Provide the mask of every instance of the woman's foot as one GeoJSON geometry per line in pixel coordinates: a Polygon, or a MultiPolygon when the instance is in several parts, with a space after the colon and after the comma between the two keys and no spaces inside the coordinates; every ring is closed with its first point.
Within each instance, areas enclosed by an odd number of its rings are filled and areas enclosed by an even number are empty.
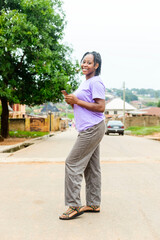
{"type": "Polygon", "coordinates": [[[88,206],[86,206],[82,207],[82,211],[85,212],[100,212],[100,206],[90,205],[88,206]]]}
{"type": "Polygon", "coordinates": [[[66,212],[63,213],[59,218],[59,219],[64,220],[69,220],[74,218],[84,213],[83,209],[81,208],[83,207],[69,207],[66,212]]]}

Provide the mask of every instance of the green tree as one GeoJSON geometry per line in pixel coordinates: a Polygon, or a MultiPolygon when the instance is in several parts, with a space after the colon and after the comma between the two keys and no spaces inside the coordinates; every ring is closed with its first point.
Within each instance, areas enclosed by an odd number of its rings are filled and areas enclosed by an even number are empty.
{"type": "Polygon", "coordinates": [[[159,91],[157,89],[155,92],[155,98],[158,99],[159,97],[159,91]]]}
{"type": "Polygon", "coordinates": [[[157,107],[160,107],[160,99],[157,104],[157,107]]]}
{"type": "Polygon", "coordinates": [[[78,84],[75,78],[75,75],[77,71],[78,63],[74,62],[70,59],[71,49],[62,43],[64,27],[66,23],[64,13],[62,9],[62,5],[60,0],[0,0],[0,82],[0,99],[2,104],[1,127],[1,134],[4,138],[8,136],[8,118],[9,114],[8,109],[8,103],[17,103],[26,104],[31,106],[41,104],[47,101],[57,102],[62,99],[61,89],[66,89],[67,91],[74,90],[78,84]]]}
{"type": "Polygon", "coordinates": [[[149,107],[156,107],[157,105],[157,103],[155,102],[146,102],[146,106],[149,107]]]}
{"type": "MultiPolygon", "coordinates": [[[[138,100],[138,97],[132,93],[132,91],[128,89],[126,89],[125,94],[125,99],[127,103],[128,101],[128,103],[135,100],[138,100]]],[[[123,99],[123,90],[116,89],[115,91],[117,96],[122,98],[120,99],[123,99]]]]}
{"type": "Polygon", "coordinates": [[[138,100],[138,97],[129,91],[126,91],[126,102],[128,102],[129,104],[129,102],[138,100]]]}

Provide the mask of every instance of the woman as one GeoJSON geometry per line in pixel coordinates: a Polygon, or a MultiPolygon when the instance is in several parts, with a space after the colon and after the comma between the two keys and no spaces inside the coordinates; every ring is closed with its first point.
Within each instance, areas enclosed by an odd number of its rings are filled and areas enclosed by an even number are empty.
{"type": "Polygon", "coordinates": [[[101,57],[99,53],[95,52],[86,52],[81,61],[81,65],[82,71],[86,78],[86,79],[75,92],[74,94],[70,94],[68,95],[64,94],[65,100],[68,104],[72,105],[74,109],[74,113],[76,128],[79,132],[77,140],[70,153],[66,160],[65,167],[65,204],[69,206],[68,210],[59,217],[62,220],[67,220],[72,219],[80,215],[85,212],[100,212],[101,192],[101,174],[99,156],[99,144],[103,137],[105,132],[104,115],[103,113],[105,109],[105,87],[102,81],[99,76],[101,69],[101,57]],[[80,197],[80,191],[83,174],[85,178],[86,184],[86,206],[82,207],[80,197]]]}

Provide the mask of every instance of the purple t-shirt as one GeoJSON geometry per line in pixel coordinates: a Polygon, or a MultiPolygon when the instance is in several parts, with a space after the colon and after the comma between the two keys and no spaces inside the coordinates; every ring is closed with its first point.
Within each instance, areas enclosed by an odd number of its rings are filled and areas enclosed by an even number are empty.
{"type": "MultiPolygon", "coordinates": [[[[78,98],[79,99],[88,102],[92,102],[93,104],[95,98],[104,99],[105,99],[105,87],[100,77],[99,76],[96,76],[84,81],[74,93],[78,98]]],[[[76,104],[74,104],[74,113],[76,128],[79,132],[87,129],[97,124],[103,120],[104,120],[104,115],[102,112],[98,112],[87,110],[86,108],[79,106],[76,104]]]]}

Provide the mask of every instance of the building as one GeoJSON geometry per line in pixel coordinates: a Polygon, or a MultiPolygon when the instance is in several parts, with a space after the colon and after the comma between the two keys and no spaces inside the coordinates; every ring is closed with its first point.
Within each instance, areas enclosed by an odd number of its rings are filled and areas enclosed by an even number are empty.
{"type": "Polygon", "coordinates": [[[59,110],[52,102],[48,102],[50,103],[45,104],[41,111],[41,113],[46,114],[48,114],[48,112],[54,113],[58,113],[59,111],[59,110]]]}
{"type": "Polygon", "coordinates": [[[140,110],[145,112],[144,116],[145,115],[158,116],[160,116],[160,107],[148,107],[146,108],[140,109],[140,110]]]}
{"type": "Polygon", "coordinates": [[[25,105],[19,104],[12,104],[9,108],[9,117],[12,118],[24,118],[25,116],[25,105]]]}
{"type": "MultiPolygon", "coordinates": [[[[113,115],[111,116],[115,115],[118,116],[123,115],[124,100],[123,102],[123,100],[119,98],[116,98],[110,101],[110,102],[106,104],[105,113],[108,115],[113,115]]],[[[136,108],[128,103],[126,101],[125,103],[125,113],[129,113],[128,112],[136,110],[136,108]]]]}
{"type": "Polygon", "coordinates": [[[144,107],[145,107],[143,103],[142,102],[142,101],[141,101],[136,100],[132,101],[129,103],[137,109],[140,109],[144,107]]]}

